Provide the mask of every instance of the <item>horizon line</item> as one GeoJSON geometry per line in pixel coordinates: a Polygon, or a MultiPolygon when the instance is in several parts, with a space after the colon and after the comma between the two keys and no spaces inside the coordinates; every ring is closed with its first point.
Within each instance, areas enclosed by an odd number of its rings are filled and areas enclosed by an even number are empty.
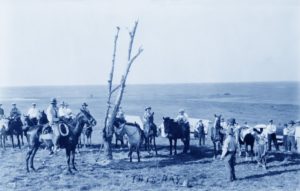
{"type": "MultiPolygon", "coordinates": [[[[235,84],[240,83],[244,84],[249,83],[300,83],[300,80],[289,80],[287,81],[239,81],[241,82],[236,81],[216,82],[177,82],[157,83],[132,83],[126,84],[126,86],[145,85],[188,85],[207,84],[235,84]]],[[[109,84],[102,84],[98,83],[100,84],[64,84],[60,85],[54,84],[48,84],[44,85],[40,84],[41,85],[36,84],[32,85],[3,85],[5,86],[0,85],[0,88],[9,88],[28,87],[63,87],[68,86],[66,87],[75,86],[106,86],[109,84]]],[[[115,85],[119,85],[117,84],[112,84],[115,85]]]]}

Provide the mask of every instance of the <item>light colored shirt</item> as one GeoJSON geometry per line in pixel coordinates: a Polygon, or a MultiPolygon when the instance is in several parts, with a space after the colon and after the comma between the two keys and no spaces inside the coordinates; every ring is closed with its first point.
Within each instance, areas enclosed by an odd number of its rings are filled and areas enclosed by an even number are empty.
{"type": "Polygon", "coordinates": [[[143,116],[143,122],[146,123],[148,122],[150,117],[152,114],[150,111],[146,111],[143,116]]]}
{"type": "Polygon", "coordinates": [[[290,136],[295,136],[295,126],[293,125],[289,125],[287,128],[287,135],[290,136]]]}
{"type": "Polygon", "coordinates": [[[176,118],[175,120],[178,122],[183,121],[185,123],[189,122],[188,121],[188,116],[185,112],[184,114],[179,114],[176,118]]]}
{"type": "Polygon", "coordinates": [[[223,156],[224,158],[227,152],[231,152],[236,151],[237,146],[236,145],[235,139],[232,135],[228,135],[225,140],[223,144],[222,153],[221,157],[223,158],[223,156]]]}
{"type": "Polygon", "coordinates": [[[283,135],[288,135],[288,131],[287,127],[283,129],[283,135]]]}
{"type": "Polygon", "coordinates": [[[51,105],[47,108],[46,112],[47,118],[49,122],[49,124],[51,124],[56,121],[58,120],[58,114],[57,107],[55,107],[52,105],[51,105]]]}
{"type": "Polygon", "coordinates": [[[37,108],[31,107],[28,111],[28,113],[27,113],[30,119],[31,118],[38,118],[39,114],[39,112],[37,108]]]}
{"type": "Polygon", "coordinates": [[[65,108],[65,117],[68,118],[72,117],[73,114],[71,109],[69,108],[65,108]]]}
{"type": "Polygon", "coordinates": [[[269,134],[276,133],[276,126],[274,124],[270,124],[266,126],[266,132],[269,134]]]}
{"type": "Polygon", "coordinates": [[[61,117],[65,117],[66,115],[66,111],[65,107],[59,107],[58,112],[58,116],[61,117]]]}

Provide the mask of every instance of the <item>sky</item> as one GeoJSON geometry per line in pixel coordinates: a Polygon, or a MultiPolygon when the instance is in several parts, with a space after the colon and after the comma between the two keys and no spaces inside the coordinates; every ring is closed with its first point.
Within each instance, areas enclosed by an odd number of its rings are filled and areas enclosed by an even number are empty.
{"type": "Polygon", "coordinates": [[[128,32],[137,19],[139,23],[134,44],[133,55],[141,45],[144,51],[132,66],[128,79],[129,84],[199,83],[214,82],[246,82],[269,81],[300,81],[300,2],[295,0],[149,0],[30,0],[0,0],[0,86],[66,85],[86,85],[107,84],[111,64],[114,38],[117,26],[121,27],[117,50],[115,79],[114,84],[119,82],[127,64],[127,58],[129,37],[128,32]]]}

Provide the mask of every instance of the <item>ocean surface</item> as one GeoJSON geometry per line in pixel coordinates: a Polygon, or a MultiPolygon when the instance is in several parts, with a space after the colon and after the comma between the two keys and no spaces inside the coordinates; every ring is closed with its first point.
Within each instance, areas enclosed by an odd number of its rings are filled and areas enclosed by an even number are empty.
{"type": "MultiPolygon", "coordinates": [[[[163,116],[176,117],[179,109],[181,108],[185,109],[188,115],[193,118],[214,119],[214,114],[222,114],[224,118],[234,117],[241,124],[247,121],[250,124],[267,123],[268,120],[273,119],[276,124],[282,123],[286,123],[290,120],[296,120],[300,119],[300,82],[273,82],[271,83],[214,83],[192,84],[156,85],[128,85],[126,88],[122,105],[125,114],[142,116],[146,106],[151,106],[155,114],[155,122],[160,125],[163,116]]],[[[82,103],[86,101],[91,112],[98,122],[97,128],[101,129],[103,126],[104,115],[107,107],[107,86],[48,86],[36,87],[5,87],[0,88],[0,103],[2,103],[7,115],[11,107],[11,103],[15,102],[23,114],[26,113],[33,102],[37,103],[37,107],[42,110],[46,109],[52,97],[56,97],[59,103],[63,101],[69,103],[71,109],[77,114],[82,103]]]]}

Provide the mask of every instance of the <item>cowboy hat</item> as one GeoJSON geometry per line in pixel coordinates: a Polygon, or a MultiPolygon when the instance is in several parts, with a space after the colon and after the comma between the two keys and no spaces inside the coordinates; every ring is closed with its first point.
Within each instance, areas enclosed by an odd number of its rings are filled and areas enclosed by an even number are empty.
{"type": "Polygon", "coordinates": [[[12,103],[12,105],[16,105],[16,103],[12,103]]]}
{"type": "Polygon", "coordinates": [[[183,109],[179,109],[179,113],[184,113],[186,111],[183,109]]]}
{"type": "Polygon", "coordinates": [[[55,103],[56,105],[57,101],[56,98],[52,98],[50,103],[53,104],[55,103]]]}
{"type": "Polygon", "coordinates": [[[273,122],[272,118],[271,120],[269,120],[270,123],[274,123],[273,122]]]}
{"type": "Polygon", "coordinates": [[[36,103],[32,103],[32,105],[36,105],[36,103]]]}
{"type": "Polygon", "coordinates": [[[228,119],[227,123],[228,121],[228,124],[232,125],[236,124],[235,118],[231,118],[229,119],[228,119]]]}
{"type": "Polygon", "coordinates": [[[88,104],[84,102],[82,105],[83,106],[88,106],[88,104]]]}
{"type": "Polygon", "coordinates": [[[149,110],[153,109],[149,106],[145,108],[145,111],[149,109],[149,110]]]}
{"type": "Polygon", "coordinates": [[[293,120],[289,121],[288,125],[289,124],[290,124],[294,125],[295,123],[293,120]]]}

